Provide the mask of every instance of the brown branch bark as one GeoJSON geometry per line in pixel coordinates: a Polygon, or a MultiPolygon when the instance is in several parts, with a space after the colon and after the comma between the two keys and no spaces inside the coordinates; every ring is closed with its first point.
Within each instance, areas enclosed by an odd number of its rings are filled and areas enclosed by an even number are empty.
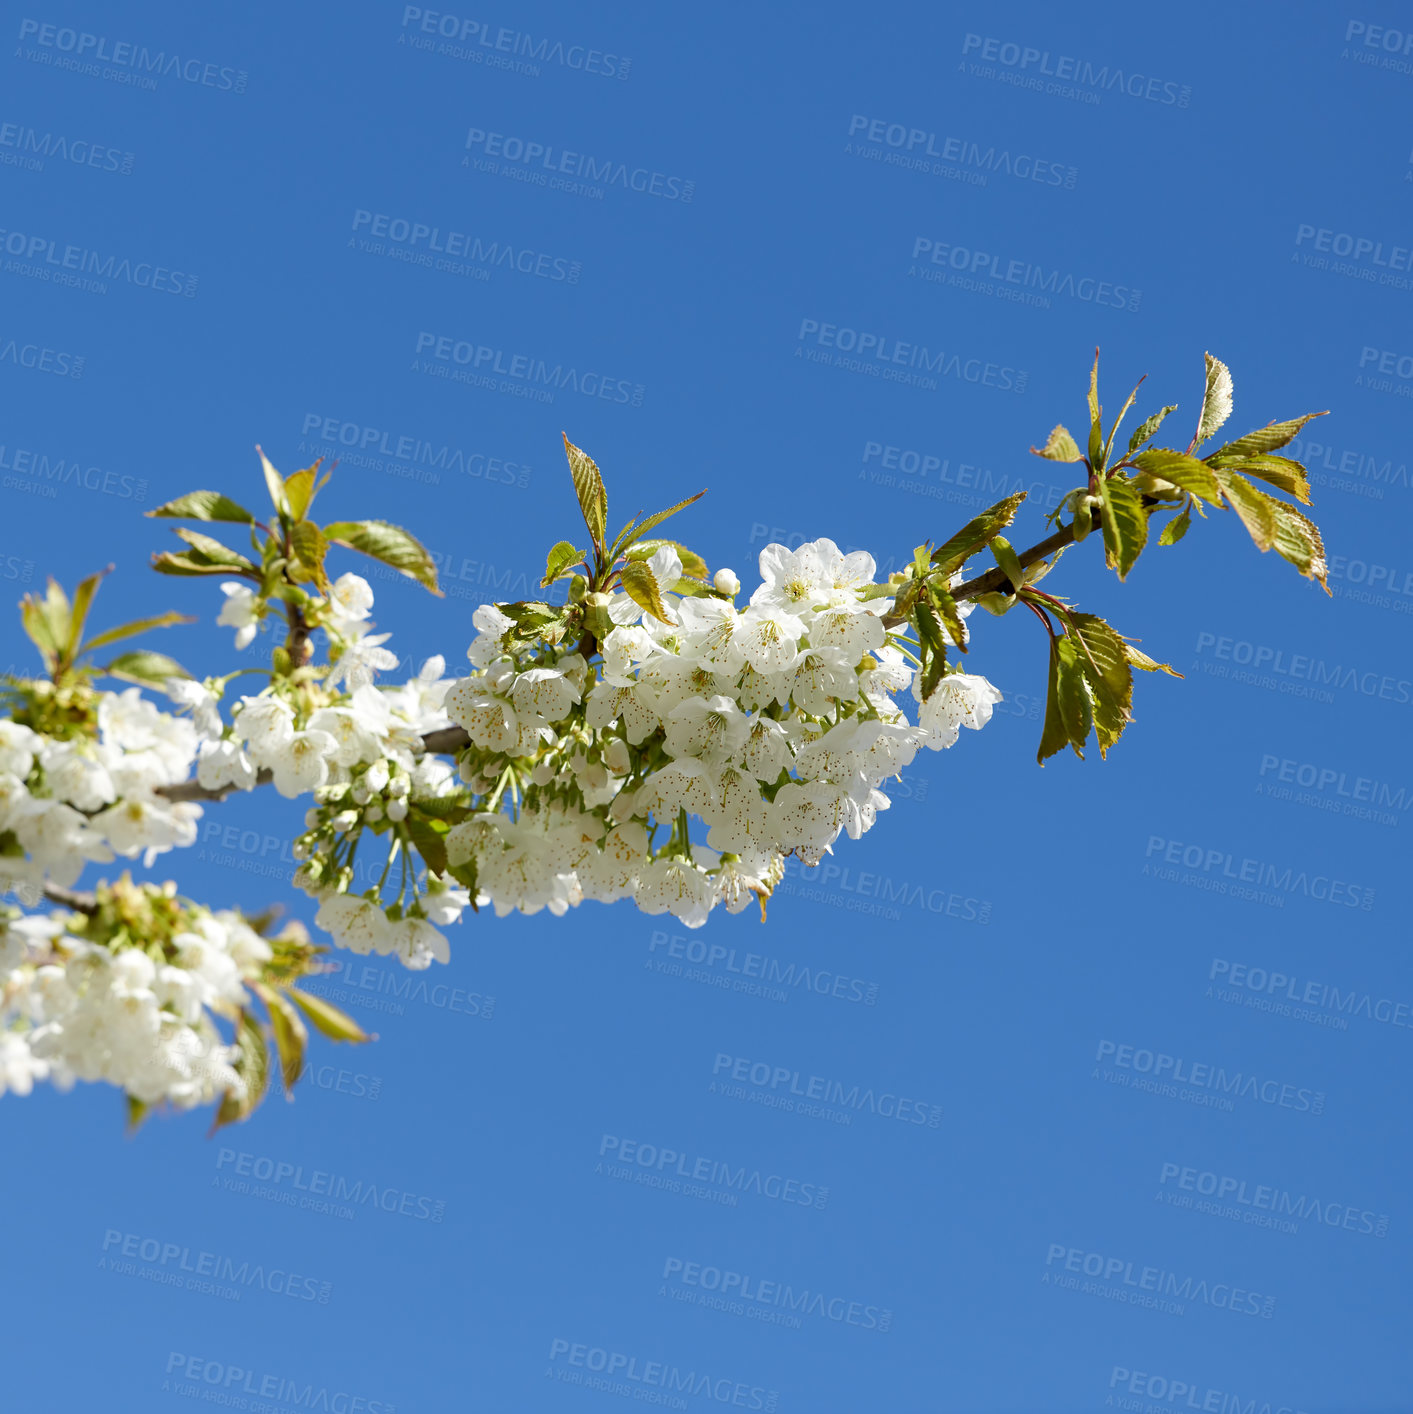
{"type": "Polygon", "coordinates": [[[97,910],[94,894],[62,887],[49,882],[44,888],[44,896],[54,903],[76,912],[91,914],[97,910]]]}

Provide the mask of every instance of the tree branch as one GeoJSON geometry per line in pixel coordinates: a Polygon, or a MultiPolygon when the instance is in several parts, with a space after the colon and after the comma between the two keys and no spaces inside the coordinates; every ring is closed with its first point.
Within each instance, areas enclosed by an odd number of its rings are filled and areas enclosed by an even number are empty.
{"type": "Polygon", "coordinates": [[[96,912],[97,907],[94,895],[88,892],[74,890],[51,883],[45,883],[44,896],[53,902],[72,911],[91,915],[96,912]]]}
{"type": "MultiPolygon", "coordinates": [[[[955,588],[951,595],[959,603],[993,592],[1014,592],[1002,570],[997,567],[955,588]]],[[[238,789],[234,785],[210,790],[194,780],[161,788],[156,793],[171,801],[221,801],[238,789]]],[[[462,727],[448,727],[423,735],[422,742],[424,751],[434,754],[458,754],[471,744],[469,736],[462,727]]],[[[1017,555],[1023,569],[1074,542],[1073,526],[1067,526],[1017,555]]],[[[257,785],[267,784],[272,778],[271,772],[263,769],[257,777],[257,785]]],[[[1092,529],[1100,529],[1100,516],[1096,509],[1092,514],[1092,529]]],[[[894,627],[903,620],[889,617],[883,619],[886,626],[894,627]]]]}

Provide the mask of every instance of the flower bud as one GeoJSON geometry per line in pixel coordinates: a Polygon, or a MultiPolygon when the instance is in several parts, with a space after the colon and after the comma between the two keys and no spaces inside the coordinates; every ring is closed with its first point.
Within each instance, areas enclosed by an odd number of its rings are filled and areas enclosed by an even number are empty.
{"type": "Polygon", "coordinates": [[[623,740],[615,738],[604,748],[603,761],[609,772],[616,776],[626,775],[631,768],[631,758],[627,744],[623,740]]]}
{"type": "Polygon", "coordinates": [[[399,823],[406,818],[408,811],[408,803],[404,796],[393,797],[387,804],[386,811],[387,818],[394,823],[399,823]]]}
{"type": "Polygon", "coordinates": [[[717,571],[713,578],[713,586],[720,593],[734,597],[740,590],[740,581],[736,573],[726,567],[717,571]]]}
{"type": "Polygon", "coordinates": [[[369,791],[380,795],[388,783],[390,775],[388,764],[386,758],[380,758],[369,767],[364,777],[364,784],[369,791]]]}

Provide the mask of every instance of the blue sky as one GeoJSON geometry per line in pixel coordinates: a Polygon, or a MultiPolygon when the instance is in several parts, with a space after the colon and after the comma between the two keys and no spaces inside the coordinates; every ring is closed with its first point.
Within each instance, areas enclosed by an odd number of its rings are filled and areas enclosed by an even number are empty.
{"type": "MultiPolygon", "coordinates": [[[[178,1411],[217,1391],[230,1407],[362,1409],[609,1411],[641,1397],[802,1413],[1220,1408],[1391,1411],[1406,1403],[1409,1231],[1407,870],[1413,564],[1408,557],[1413,33],[1397,7],[943,7],[619,11],[594,5],[244,7],[218,16],[160,2],[122,10],[78,3],[12,11],[0,127],[0,574],[13,590],[114,564],[95,622],[179,607],[204,617],[160,644],[198,671],[230,664],[215,586],[158,579],[144,565],[169,535],[140,512],[196,486],[259,496],[255,442],[286,472],[337,449],[328,513],[400,520],[439,555],[447,597],[375,578],[376,618],[406,662],[462,657],[476,603],[530,592],[549,544],[574,530],[560,430],[596,456],[621,519],[709,486],[678,533],[750,584],[764,543],[826,535],[895,562],[1019,484],[1032,488],[1016,543],[1034,541],[1067,479],[1026,452],[1059,419],[1077,425],[1094,345],[1109,409],[1146,373],[1137,416],[1174,401],[1180,440],[1196,422],[1204,349],[1234,370],[1234,431],[1328,407],[1302,441],[1333,566],[1331,601],[1218,515],[1117,585],[1092,545],[1074,550],[1052,582],[1187,674],[1139,683],[1136,726],[1108,760],[1034,762],[1045,655],[1029,616],[978,622],[972,662],[1008,695],[988,730],[914,764],[880,828],[776,894],[768,921],[718,915],[698,934],[589,904],[563,920],[474,918],[453,933],[451,966],[412,979],[361,963],[329,985],[381,1039],[356,1053],[320,1046],[307,1093],[209,1141],[196,1115],[123,1137],[117,1095],[99,1087],[3,1102],[8,1279],[1,1301],[16,1407],[178,1411]],[[902,1097],[904,1118],[809,1112],[810,1076],[834,1093],[902,1097]],[[338,1182],[364,1195],[351,1216],[319,1207],[338,1182]],[[201,1287],[218,1270],[246,1271],[236,1300],[201,1287]],[[1229,1107],[1210,1077],[1243,1074],[1229,1107]]],[[[299,810],[266,794],[210,808],[182,887],[217,904],[306,906],[280,857],[299,810]]],[[[15,621],[2,661],[31,666],[15,621]]]]}

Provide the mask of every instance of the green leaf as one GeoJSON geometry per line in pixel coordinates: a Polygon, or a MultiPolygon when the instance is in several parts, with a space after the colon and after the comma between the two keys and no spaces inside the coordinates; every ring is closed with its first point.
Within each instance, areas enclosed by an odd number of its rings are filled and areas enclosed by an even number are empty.
{"type": "Polygon", "coordinates": [[[1126,650],[1125,640],[1104,619],[1088,614],[1071,612],[1068,617],[1084,651],[1081,666],[1091,692],[1095,734],[1103,757],[1118,739],[1131,717],[1132,693],[1132,671],[1126,650]]]}
{"type": "Polygon", "coordinates": [[[1098,375],[1099,351],[1096,347],[1095,359],[1090,377],[1088,397],[1088,406],[1091,426],[1088,441],[1088,450],[1090,465],[1097,472],[1102,470],[1102,457],[1103,443],[1101,419],[1101,410],[1098,394],[1098,375]]]}
{"type": "Polygon", "coordinates": [[[1200,444],[1214,435],[1230,415],[1232,407],[1233,382],[1228,367],[1209,353],[1205,353],[1205,380],[1203,404],[1195,441],[1200,444]]]}
{"type": "Polygon", "coordinates": [[[548,553],[545,574],[541,582],[541,587],[549,587],[567,572],[586,558],[586,552],[578,549],[569,541],[560,541],[555,544],[548,553]]]}
{"type": "Polygon", "coordinates": [[[1288,504],[1269,498],[1269,505],[1275,520],[1274,549],[1284,558],[1295,566],[1303,576],[1316,580],[1328,592],[1326,559],[1321,535],[1314,523],[1288,504]]]}
{"type": "Polygon", "coordinates": [[[635,603],[661,621],[669,622],[661,597],[661,590],[655,577],[648,566],[641,561],[630,560],[621,567],[620,578],[624,590],[635,603]]]}
{"type": "Polygon", "coordinates": [[[1111,427],[1103,449],[1103,462],[1106,467],[1109,461],[1114,440],[1119,428],[1135,401],[1144,379],[1142,376],[1129,396],[1111,427]]]}
{"type": "Polygon", "coordinates": [[[671,592],[684,597],[711,598],[720,598],[724,597],[717,592],[713,584],[708,581],[692,577],[684,576],[671,585],[665,587],[671,592]]]}
{"type": "Polygon", "coordinates": [[[1098,478],[1102,501],[1101,512],[1103,537],[1106,551],[1106,562],[1117,571],[1120,580],[1125,579],[1145,546],[1147,535],[1147,519],[1140,494],[1132,482],[1119,475],[1098,478]]]}
{"type": "Polygon", "coordinates": [[[226,572],[237,571],[255,572],[256,567],[250,559],[210,536],[181,527],[176,529],[174,533],[193,547],[189,557],[197,563],[222,567],[226,572]]]}
{"type": "Polygon", "coordinates": [[[1271,507],[1278,503],[1255,487],[1243,477],[1228,468],[1219,468],[1215,473],[1231,505],[1247,529],[1258,548],[1264,552],[1275,544],[1276,520],[1271,507]]]}
{"type": "Polygon", "coordinates": [[[1281,422],[1273,422],[1217,449],[1208,460],[1219,458],[1225,461],[1237,461],[1271,452],[1286,445],[1295,438],[1306,424],[1317,417],[1326,416],[1328,412],[1320,412],[1281,422]]]}
{"type": "Polygon", "coordinates": [[[1170,546],[1175,544],[1183,538],[1189,528],[1190,522],[1192,502],[1188,501],[1184,506],[1180,514],[1173,517],[1163,528],[1159,536],[1158,542],[1160,546],[1170,546]]]}
{"type": "Polygon", "coordinates": [[[256,449],[260,459],[269,495],[276,511],[282,514],[288,514],[289,509],[283,479],[266,457],[258,443],[256,449]]]}
{"type": "Polygon", "coordinates": [[[380,561],[422,584],[438,597],[442,593],[438,587],[435,563],[427,550],[405,529],[380,520],[335,522],[323,528],[324,537],[330,542],[336,542],[380,561]]]}
{"type": "Polygon", "coordinates": [[[1011,586],[1011,593],[1016,595],[1025,584],[1025,575],[1018,556],[1008,541],[1004,537],[997,535],[988,543],[998,566],[1005,575],[1011,586]]]}
{"type": "Polygon", "coordinates": [[[1060,709],[1058,690],[1060,668],[1059,639],[1051,637],[1050,648],[1046,708],[1041,740],[1037,755],[1037,762],[1043,766],[1046,760],[1064,749],[1069,743],[1069,735],[1060,709]]]}
{"type": "Polygon", "coordinates": [[[150,517],[180,518],[211,522],[253,523],[255,519],[252,513],[221,493],[201,490],[177,498],[145,513],[150,517]]]}
{"type": "Polygon", "coordinates": [[[1017,492],[994,505],[976,517],[933,552],[931,559],[933,566],[945,576],[949,575],[1011,523],[1025,499],[1026,493],[1017,492]]]}
{"type": "Polygon", "coordinates": [[[82,654],[137,635],[152,629],[197,622],[195,617],[182,614],[176,611],[168,611],[163,614],[117,626],[100,633],[80,646],[78,653],[82,654]]]}
{"type": "Polygon", "coordinates": [[[1169,405],[1164,407],[1144,421],[1131,436],[1128,448],[1129,454],[1154,436],[1162,423],[1170,413],[1176,410],[1177,405],[1169,405]]]}
{"type": "Polygon", "coordinates": [[[524,632],[533,632],[545,624],[561,618],[565,611],[562,606],[556,606],[540,601],[517,601],[499,604],[495,606],[514,621],[518,629],[524,632]]]}
{"type": "Polygon", "coordinates": [[[218,575],[228,577],[237,572],[230,564],[213,563],[206,557],[194,552],[162,552],[152,556],[152,568],[161,573],[183,576],[201,576],[218,575]]]}
{"type": "Polygon", "coordinates": [[[67,595],[57,580],[50,576],[47,581],[45,596],[39,603],[39,609],[58,652],[61,657],[69,637],[72,618],[72,609],[67,595]]]}
{"type": "Polygon", "coordinates": [[[1303,465],[1291,459],[1266,455],[1260,455],[1240,460],[1222,460],[1213,464],[1225,469],[1231,469],[1267,482],[1292,495],[1303,504],[1310,504],[1310,493],[1308,480],[1303,465]]]}
{"type": "Polygon", "coordinates": [[[331,591],[325,565],[328,542],[320,528],[313,522],[302,520],[295,524],[291,532],[291,543],[297,557],[298,564],[291,567],[291,576],[296,579],[313,578],[321,592],[327,596],[331,591]]]}
{"type": "Polygon", "coordinates": [[[1125,653],[1131,665],[1143,671],[1152,672],[1160,672],[1180,679],[1185,676],[1169,665],[1153,659],[1135,647],[1132,643],[1125,641],[1124,645],[1125,653]]]}
{"type": "Polygon", "coordinates": [[[323,459],[320,458],[313,464],[292,474],[285,482],[285,493],[290,512],[296,522],[303,520],[318,489],[315,484],[315,479],[323,459]]]}
{"type": "Polygon", "coordinates": [[[606,490],[598,467],[588,455],[568,440],[567,435],[562,433],[574,487],[583,517],[594,547],[602,557],[607,558],[605,539],[607,508],[606,490]]]}
{"type": "Polygon", "coordinates": [[[23,630],[40,651],[47,670],[52,673],[57,666],[62,650],[62,641],[55,636],[50,618],[45,611],[45,602],[36,596],[26,594],[21,601],[20,611],[23,630]]]}
{"type": "Polygon", "coordinates": [[[431,871],[438,874],[444,874],[448,866],[444,836],[447,827],[445,822],[432,820],[413,807],[406,818],[405,825],[415,847],[431,871]]]}
{"type": "Polygon", "coordinates": [[[69,630],[65,646],[65,656],[70,662],[74,658],[95,593],[104,576],[112,569],[109,567],[85,578],[77,587],[70,613],[69,630]]]}
{"type": "Polygon", "coordinates": [[[127,1130],[129,1135],[135,1134],[149,1115],[152,1107],[130,1094],[125,1094],[126,1108],[127,1130]]]}
{"type": "Polygon", "coordinates": [[[927,582],[928,597],[935,613],[947,630],[953,642],[962,653],[967,653],[965,629],[957,604],[945,586],[936,579],[927,582]]]}
{"type": "MultiPolygon", "coordinates": [[[[1133,465],[1159,481],[1168,483],[1218,506],[1222,505],[1222,491],[1211,469],[1205,462],[1171,449],[1150,449],[1139,453],[1132,458],[1133,465]]],[[[1149,489],[1140,483],[1140,489],[1149,489]]]]}
{"type": "MultiPolygon", "coordinates": [[[[640,541],[646,534],[671,516],[700,499],[707,493],[705,489],[695,495],[685,499],[667,509],[651,515],[641,522],[632,526],[630,544],[640,541]]],[[[618,554],[627,548],[620,537],[618,554]]]]}
{"type": "Polygon", "coordinates": [[[228,1124],[247,1119],[264,1098],[269,1082],[269,1054],[265,1038],[255,1018],[250,1012],[242,1010],[237,1024],[235,1041],[240,1051],[234,1067],[245,1082],[246,1094],[239,1098],[233,1090],[225,1093],[212,1126],[212,1133],[228,1124]]]}
{"type": "Polygon", "coordinates": [[[650,559],[657,550],[665,546],[670,546],[677,551],[685,575],[705,581],[709,578],[710,572],[704,559],[698,554],[679,542],[667,539],[656,538],[635,543],[627,553],[629,559],[650,559]]]}
{"type": "Polygon", "coordinates": [[[163,686],[168,678],[188,678],[192,675],[173,659],[163,654],[142,650],[137,650],[120,655],[100,669],[100,673],[142,686],[163,686]]]}
{"type": "Polygon", "coordinates": [[[1076,462],[1083,459],[1083,455],[1073,437],[1063,425],[1057,424],[1050,433],[1044,447],[1038,448],[1032,446],[1030,450],[1032,454],[1052,460],[1063,462],[1076,462]]]}
{"type": "Polygon", "coordinates": [[[1060,715],[1068,741],[1078,757],[1083,760],[1083,749],[1093,725],[1092,703],[1086,686],[1083,655],[1071,637],[1067,635],[1054,641],[1057,657],[1056,697],[1060,715]]]}
{"type": "Polygon", "coordinates": [[[364,1043],[373,1038],[365,1032],[347,1014],[321,997],[310,994],[293,987],[288,987],[285,994],[298,1005],[313,1026],[325,1037],[336,1042],[364,1043]]]}
{"type": "Polygon", "coordinates": [[[303,1073],[305,1053],[308,1039],[308,1032],[296,1008],[280,991],[265,983],[256,981],[249,985],[265,1003],[269,1014],[280,1064],[281,1078],[285,1091],[290,1092],[303,1073]]]}

